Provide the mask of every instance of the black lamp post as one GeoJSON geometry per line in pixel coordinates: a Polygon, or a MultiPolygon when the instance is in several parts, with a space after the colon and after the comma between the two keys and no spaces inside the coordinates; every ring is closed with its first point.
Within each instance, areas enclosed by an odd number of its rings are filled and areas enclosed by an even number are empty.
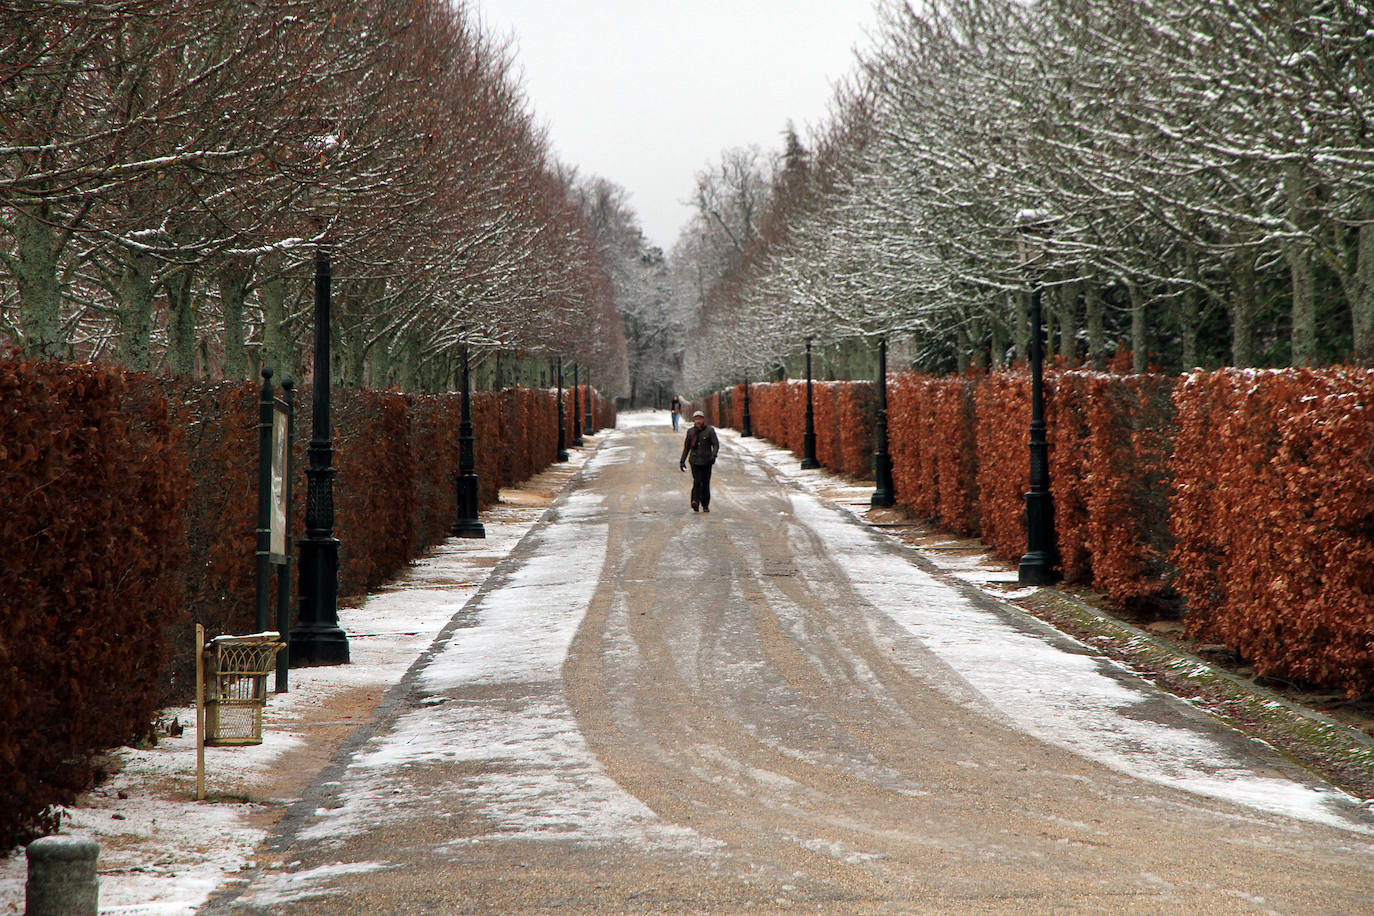
{"type": "Polygon", "coordinates": [[[558,421],[557,444],[557,462],[566,462],[570,459],[567,449],[566,432],[566,418],[563,400],[561,356],[558,356],[555,373],[557,389],[557,417],[558,421]]]}
{"type": "Polygon", "coordinates": [[[1030,356],[1032,379],[1031,400],[1029,490],[1024,496],[1026,509],[1027,551],[1020,561],[1018,569],[1018,584],[1036,586],[1047,585],[1056,581],[1057,553],[1048,459],[1047,431],[1044,416],[1042,320],[1042,284],[1039,272],[1044,253],[1044,243],[1049,221],[1043,213],[1027,211],[1018,216],[1018,241],[1021,247],[1022,264],[1031,274],[1030,356]]]}
{"type": "Polygon", "coordinates": [[[471,400],[468,346],[465,342],[462,349],[461,396],[461,409],[459,429],[459,468],[456,480],[457,498],[457,510],[456,519],[451,529],[452,536],[465,538],[485,538],[485,530],[478,517],[479,509],[479,495],[478,478],[475,472],[474,438],[471,420],[471,400]]]}
{"type": "Polygon", "coordinates": [[[753,437],[750,411],[749,388],[747,373],[744,377],[743,402],[743,410],[740,437],[753,437]]]}
{"type": "Polygon", "coordinates": [[[572,444],[575,448],[585,445],[582,436],[582,415],[579,396],[579,366],[574,363],[573,407],[574,411],[573,420],[573,437],[572,444]]]}
{"type": "Polygon", "coordinates": [[[586,370],[586,383],[587,389],[585,401],[586,401],[584,415],[584,436],[595,436],[596,430],[594,424],[592,388],[590,378],[590,370],[586,370]]]}
{"type": "Polygon", "coordinates": [[[800,465],[801,469],[813,469],[821,467],[816,456],[816,439],[814,423],[814,413],[812,384],[811,339],[807,337],[806,344],[806,372],[807,376],[806,391],[805,425],[803,441],[803,457],[800,465]]]}
{"type": "Polygon", "coordinates": [[[330,415],[330,292],[331,273],[328,248],[322,243],[315,252],[315,273],[312,437],[308,445],[307,500],[305,519],[305,536],[299,543],[299,621],[289,636],[290,658],[292,666],[332,665],[349,662],[349,648],[346,635],[338,624],[337,609],[339,541],[333,537],[334,514],[332,453],[330,415]]]}
{"type": "Polygon", "coordinates": [[[874,508],[889,507],[895,505],[895,490],[892,477],[892,465],[888,447],[887,393],[886,385],[887,369],[887,350],[886,337],[879,340],[878,401],[875,429],[876,442],[874,460],[875,489],[869,505],[874,508]]]}

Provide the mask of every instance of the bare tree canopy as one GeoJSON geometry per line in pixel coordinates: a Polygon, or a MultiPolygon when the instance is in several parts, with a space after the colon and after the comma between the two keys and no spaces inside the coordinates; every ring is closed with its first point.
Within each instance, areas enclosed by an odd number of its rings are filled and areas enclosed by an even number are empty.
{"type": "Polygon", "coordinates": [[[0,61],[0,335],[36,358],[102,358],[145,370],[244,378],[253,362],[300,368],[310,259],[318,245],[329,245],[336,264],[339,349],[345,383],[442,389],[450,380],[460,345],[531,356],[576,351],[609,386],[626,383],[623,335],[595,239],[514,79],[510,51],[479,32],[466,10],[445,0],[420,0],[399,17],[385,6],[345,0],[143,0],[89,4],[2,1],[0,61]]]}
{"type": "MultiPolygon", "coordinates": [[[[1032,280],[1017,253],[1026,213],[1034,213],[1042,246],[1033,280],[1046,284],[1051,342],[1060,359],[1102,367],[1114,356],[1135,368],[1374,362],[1374,150],[1367,126],[1374,113],[1374,13],[1354,0],[1228,2],[940,0],[918,5],[888,0],[872,45],[859,54],[852,78],[837,90],[830,118],[802,140],[789,130],[749,237],[731,235],[732,248],[707,251],[704,241],[723,195],[697,181],[699,214],[675,248],[675,270],[698,270],[699,327],[686,358],[685,374],[699,387],[731,381],[749,366],[782,366],[810,339],[865,348],[879,335],[909,341],[913,363],[937,371],[1000,363],[1025,353],[1024,295],[1032,280]]],[[[726,177],[726,165],[702,175],[726,177]]]]}

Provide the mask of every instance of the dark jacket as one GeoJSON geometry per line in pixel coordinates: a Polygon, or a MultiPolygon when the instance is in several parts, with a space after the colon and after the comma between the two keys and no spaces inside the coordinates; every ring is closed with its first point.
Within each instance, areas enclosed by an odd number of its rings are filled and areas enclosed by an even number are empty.
{"type": "Polygon", "coordinates": [[[694,425],[687,430],[680,463],[688,461],[694,465],[709,465],[715,462],[719,449],[719,441],[714,428],[708,423],[699,430],[694,425]]]}

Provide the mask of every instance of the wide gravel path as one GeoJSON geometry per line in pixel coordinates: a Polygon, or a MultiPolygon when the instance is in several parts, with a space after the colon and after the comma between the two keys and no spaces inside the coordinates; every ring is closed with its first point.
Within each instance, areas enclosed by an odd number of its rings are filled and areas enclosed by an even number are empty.
{"type": "Polygon", "coordinates": [[[681,439],[665,426],[640,425],[610,433],[571,487],[413,669],[388,705],[297,805],[255,873],[208,909],[212,912],[361,913],[1361,913],[1374,908],[1374,816],[1277,756],[956,579],[940,575],[913,553],[786,482],[728,435],[715,473],[713,512],[694,515],[686,505],[690,479],[676,469],[681,439]]]}

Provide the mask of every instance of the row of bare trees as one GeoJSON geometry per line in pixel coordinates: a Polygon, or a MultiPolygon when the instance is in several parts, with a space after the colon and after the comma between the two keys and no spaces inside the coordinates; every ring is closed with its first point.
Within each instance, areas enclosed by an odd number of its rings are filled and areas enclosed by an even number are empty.
{"type": "Polygon", "coordinates": [[[624,344],[611,281],[584,215],[518,87],[508,49],[481,33],[467,10],[447,0],[410,0],[401,7],[350,0],[103,0],[99,3],[0,0],[0,336],[33,357],[106,359],[140,370],[243,379],[260,363],[299,373],[308,359],[310,267],[317,248],[326,247],[334,262],[336,376],[346,384],[439,391],[450,384],[462,344],[480,355],[568,356],[595,368],[602,390],[625,386],[624,344]]]}
{"type": "Polygon", "coordinates": [[[926,369],[953,369],[1023,356],[1028,338],[1024,292],[1033,281],[1046,284],[1051,341],[1061,359],[1102,367],[1116,351],[1133,369],[1374,362],[1374,25],[1374,10],[1356,0],[1143,0],[1126,4],[1095,0],[930,0],[921,4],[885,0],[874,39],[804,151],[794,138],[769,169],[765,208],[721,270],[687,249],[715,217],[705,204],[675,251],[685,272],[696,264],[710,277],[688,366],[689,381],[702,386],[736,377],[741,368],[779,366],[808,339],[865,343],[884,335],[910,340],[913,362],[926,369]]]}

